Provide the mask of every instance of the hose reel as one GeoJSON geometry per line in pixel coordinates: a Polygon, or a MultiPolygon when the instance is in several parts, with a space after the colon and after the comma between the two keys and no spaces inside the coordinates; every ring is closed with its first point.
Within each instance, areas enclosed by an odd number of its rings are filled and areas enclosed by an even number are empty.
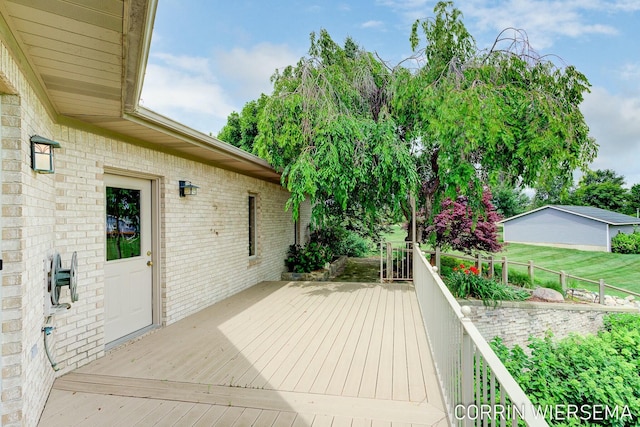
{"type": "Polygon", "coordinates": [[[61,258],[60,254],[56,252],[52,259],[50,282],[51,300],[54,305],[58,305],[61,288],[65,286],[69,286],[71,299],[72,303],[78,301],[77,282],[77,252],[73,252],[70,268],[66,270],[62,268],[61,258]]]}

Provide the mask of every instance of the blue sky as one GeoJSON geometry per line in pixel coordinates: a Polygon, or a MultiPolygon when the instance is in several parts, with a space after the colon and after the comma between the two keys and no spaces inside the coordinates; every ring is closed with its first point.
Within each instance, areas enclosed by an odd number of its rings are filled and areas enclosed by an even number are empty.
{"type": "MultiPolygon", "coordinates": [[[[235,0],[223,2],[204,0],[159,0],[151,48],[141,102],[144,106],[205,133],[217,134],[232,111],[240,111],[245,103],[271,91],[270,77],[275,69],[296,63],[308,50],[310,32],[326,28],[335,41],[342,43],[348,35],[367,50],[377,52],[381,58],[393,65],[410,55],[409,32],[414,19],[432,17],[435,1],[417,0],[307,1],[285,0],[276,2],[235,0]]],[[[640,0],[465,0],[454,3],[463,12],[464,22],[480,48],[489,47],[500,31],[508,27],[522,28],[528,33],[530,43],[540,54],[554,54],[586,75],[593,87],[581,107],[592,135],[600,145],[599,154],[591,168],[610,168],[625,176],[628,186],[640,182],[640,0]]]]}

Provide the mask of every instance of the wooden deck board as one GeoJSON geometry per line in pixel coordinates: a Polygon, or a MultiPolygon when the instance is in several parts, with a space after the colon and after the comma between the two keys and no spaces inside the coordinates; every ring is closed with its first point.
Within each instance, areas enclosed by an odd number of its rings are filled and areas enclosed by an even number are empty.
{"type": "Polygon", "coordinates": [[[120,425],[205,426],[341,426],[364,427],[408,425],[434,426],[446,419],[416,298],[411,285],[391,284],[264,282],[183,320],[109,352],[107,356],[57,379],[40,422],[42,426],[86,425],[88,419],[92,426],[120,425]]]}
{"type": "MultiPolygon", "coordinates": [[[[341,391],[330,393],[327,390],[329,383],[336,373],[337,366],[341,361],[348,366],[353,355],[353,348],[362,325],[366,311],[363,307],[365,297],[368,293],[364,290],[359,289],[353,292],[353,298],[351,307],[347,308],[348,314],[341,322],[340,329],[337,335],[333,340],[333,345],[330,340],[325,346],[327,349],[325,358],[309,391],[313,393],[320,393],[340,395],[341,391]]],[[[342,375],[341,374],[344,382],[344,373],[342,375]]]]}
{"type": "MultiPolygon", "coordinates": [[[[356,292],[352,292],[342,296],[343,303],[338,310],[334,310],[333,315],[325,321],[326,328],[324,334],[319,334],[308,348],[307,353],[311,356],[308,362],[299,361],[297,365],[300,376],[293,390],[304,392],[309,392],[329,354],[333,349],[339,347],[340,343],[337,340],[340,332],[351,319],[353,312],[353,304],[356,296],[356,292]]],[[[281,389],[289,389],[286,382],[281,387],[281,389]]],[[[291,378],[295,381],[296,377],[292,375],[291,378]]]]}
{"type": "MultiPolygon", "coordinates": [[[[210,409],[211,405],[201,404],[194,404],[192,408],[187,412],[177,422],[173,424],[174,427],[183,426],[191,426],[195,424],[198,420],[202,418],[205,413],[210,409]]],[[[123,423],[117,423],[113,425],[123,425],[123,423]]]]}
{"type": "Polygon", "coordinates": [[[281,368],[282,362],[292,350],[299,346],[299,339],[307,331],[313,328],[316,324],[322,320],[317,300],[313,298],[307,298],[307,303],[296,311],[295,315],[287,317],[284,321],[284,326],[274,333],[270,335],[269,339],[265,339],[261,351],[256,353],[259,355],[252,364],[253,370],[244,373],[239,380],[239,384],[249,384],[256,387],[270,387],[271,381],[265,381],[266,377],[281,368]]]}
{"type": "MultiPolygon", "coordinates": [[[[344,379],[344,383],[341,394],[347,396],[358,396],[363,377],[363,373],[370,345],[374,331],[375,321],[376,320],[382,291],[382,287],[376,287],[374,292],[368,292],[371,296],[366,318],[347,373],[344,379]]],[[[337,376],[331,380],[334,383],[340,380],[337,376]]]]}
{"type": "Polygon", "coordinates": [[[268,313],[268,319],[263,319],[263,316],[256,316],[260,321],[249,330],[245,329],[243,334],[237,334],[235,329],[227,331],[223,330],[225,337],[235,337],[231,343],[237,350],[237,357],[230,359],[225,363],[216,364],[215,369],[209,369],[194,379],[200,382],[209,382],[217,384],[246,385],[247,381],[238,379],[248,376],[247,371],[254,372],[253,378],[259,373],[259,365],[255,365],[270,346],[277,345],[279,337],[285,336],[295,319],[300,316],[309,305],[309,301],[303,300],[300,308],[296,303],[288,304],[282,309],[277,309],[273,307],[264,313],[268,313]]]}
{"type": "Polygon", "coordinates": [[[406,337],[406,323],[407,315],[404,305],[404,299],[403,295],[407,293],[408,289],[406,285],[402,285],[401,289],[395,293],[394,319],[393,338],[393,353],[392,398],[398,400],[409,400],[409,386],[407,362],[406,337]]]}
{"type": "Polygon", "coordinates": [[[351,366],[353,366],[357,348],[360,343],[366,335],[367,318],[370,320],[371,309],[370,311],[371,303],[375,292],[361,292],[361,303],[359,307],[358,314],[350,330],[340,356],[331,360],[334,364],[333,371],[330,378],[327,378],[327,384],[324,393],[328,394],[339,395],[343,393],[345,385],[351,366]]]}
{"type": "Polygon", "coordinates": [[[378,371],[384,326],[387,304],[387,300],[390,294],[386,288],[381,287],[381,295],[377,302],[377,311],[374,320],[373,329],[363,366],[364,366],[361,379],[360,385],[357,396],[374,398],[376,394],[376,388],[378,376],[378,371]]]}
{"type": "Polygon", "coordinates": [[[209,409],[195,422],[194,427],[210,427],[216,425],[217,422],[223,415],[228,408],[221,406],[214,405],[209,407],[209,409]]]}
{"type": "MultiPolygon", "coordinates": [[[[347,299],[334,297],[335,298],[327,298],[322,306],[331,308],[319,318],[319,322],[310,331],[300,342],[296,352],[299,355],[295,358],[290,366],[283,366],[284,369],[280,375],[282,379],[274,375],[269,381],[274,388],[284,390],[294,390],[301,380],[315,355],[319,345],[326,336],[333,325],[335,319],[345,303],[347,299]],[[329,301],[333,299],[338,301],[334,303],[329,301]]],[[[311,375],[312,373],[306,374],[311,375]]]]}
{"type": "Polygon", "coordinates": [[[414,316],[420,313],[414,313],[411,301],[411,296],[410,292],[403,293],[403,310],[405,314],[405,319],[406,355],[408,379],[408,384],[409,400],[418,402],[426,399],[426,387],[424,379],[423,365],[420,355],[418,340],[420,330],[416,330],[416,320],[414,316]]]}
{"type": "Polygon", "coordinates": [[[382,330],[381,344],[377,374],[377,379],[374,397],[381,399],[393,399],[393,363],[395,322],[395,300],[397,296],[397,292],[389,292],[385,307],[384,322],[382,330]]]}

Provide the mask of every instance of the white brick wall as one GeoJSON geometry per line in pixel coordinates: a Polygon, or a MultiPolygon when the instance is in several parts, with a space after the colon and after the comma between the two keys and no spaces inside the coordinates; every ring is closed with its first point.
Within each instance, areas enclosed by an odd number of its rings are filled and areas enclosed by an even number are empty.
{"type": "MultiPolygon", "coordinates": [[[[54,317],[55,328],[50,345],[61,370],[59,375],[104,355],[105,171],[117,169],[157,179],[160,211],[160,253],[161,324],[170,324],[263,280],[278,280],[284,268],[284,260],[288,246],[294,242],[294,225],[290,212],[283,212],[288,193],[277,185],[96,134],[87,129],[78,129],[54,123],[4,46],[0,45],[0,77],[7,87],[15,87],[16,95],[0,95],[2,152],[2,251],[4,262],[2,295],[2,426],[36,425],[55,376],[43,348],[44,300],[48,265],[55,250],[61,253],[64,267],[68,267],[73,250],[78,252],[80,300],[69,310],[54,317]],[[30,137],[33,133],[59,141],[63,147],[55,151],[55,175],[37,174],[30,169],[30,137]],[[248,193],[258,195],[258,256],[253,260],[248,257],[248,193]],[[188,179],[200,187],[197,197],[179,198],[178,180],[188,179]]],[[[310,210],[308,203],[302,211],[302,220],[309,222],[310,210]]],[[[60,301],[69,301],[66,289],[60,301]]]]}

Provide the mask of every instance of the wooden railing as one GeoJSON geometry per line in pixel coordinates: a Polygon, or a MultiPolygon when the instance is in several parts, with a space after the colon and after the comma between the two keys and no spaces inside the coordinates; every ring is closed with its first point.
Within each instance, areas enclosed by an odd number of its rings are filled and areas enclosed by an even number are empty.
{"type": "Polygon", "coordinates": [[[433,251],[425,251],[423,252],[435,256],[435,264],[439,272],[441,265],[441,256],[445,256],[472,262],[480,272],[486,263],[489,277],[495,277],[495,265],[501,265],[501,279],[504,284],[509,283],[509,266],[522,266],[526,267],[530,283],[534,284],[535,272],[537,270],[558,276],[559,285],[565,295],[570,289],[574,289],[567,284],[571,280],[597,286],[598,292],[598,302],[604,305],[606,289],[610,289],[622,293],[636,297],[640,297],[640,293],[638,293],[628,290],[606,283],[604,279],[595,280],[584,278],[566,273],[565,271],[556,271],[537,265],[531,260],[525,263],[509,260],[504,256],[500,258],[488,257],[483,257],[479,254],[472,256],[450,253],[441,253],[438,247],[433,251]]]}
{"type": "Polygon", "coordinates": [[[410,242],[381,242],[380,247],[380,282],[405,281],[413,281],[412,276],[413,264],[412,260],[413,254],[413,244],[410,242]]]}
{"type": "Polygon", "coordinates": [[[467,316],[470,311],[469,307],[461,307],[426,259],[420,249],[416,246],[413,253],[413,262],[414,284],[433,359],[449,419],[451,425],[468,427],[473,426],[504,426],[508,424],[516,427],[521,419],[528,426],[548,426],[538,408],[535,407],[467,316]]]}

